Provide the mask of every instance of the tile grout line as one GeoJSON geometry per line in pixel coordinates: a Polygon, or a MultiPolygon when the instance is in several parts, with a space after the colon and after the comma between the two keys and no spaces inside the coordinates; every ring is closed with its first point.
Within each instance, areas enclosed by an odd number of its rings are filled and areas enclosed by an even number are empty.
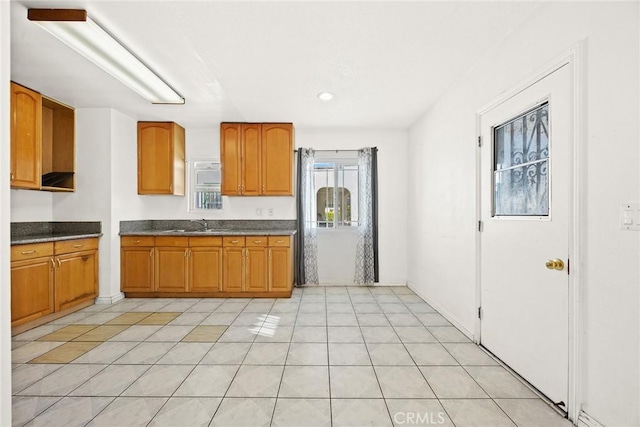
{"type": "MultiPolygon", "coordinates": [[[[362,332],[362,327],[360,324],[360,320],[357,315],[351,294],[347,290],[348,294],[354,313],[358,327],[363,338],[364,345],[368,356],[371,363],[371,368],[373,372],[376,379],[380,393],[381,398],[387,411],[388,416],[392,427],[393,425],[393,419],[391,416],[390,410],[386,402],[378,376],[370,353],[369,348],[362,332]]],[[[371,291],[364,287],[364,289],[367,289],[368,293],[374,300],[376,305],[381,309],[371,291]]]]}
{"type": "Polygon", "coordinates": [[[283,369],[278,387],[275,398],[274,406],[272,412],[271,418],[269,423],[269,427],[273,425],[273,421],[278,402],[280,390],[284,376],[284,373],[286,369],[288,357],[296,327],[298,315],[300,314],[300,310],[302,303],[302,295],[300,301],[297,308],[293,326],[292,328],[292,332],[291,336],[289,340],[287,351],[284,362],[283,369]]]}
{"type": "MultiPolygon", "coordinates": [[[[257,335],[256,335],[251,343],[251,344],[247,350],[247,351],[240,362],[237,369],[219,402],[219,403],[211,418],[207,426],[211,426],[215,417],[220,409],[224,400],[227,398],[227,394],[233,383],[233,382],[237,376],[244,362],[244,361],[248,355],[251,348],[257,337],[257,335]]],[[[239,312],[231,323],[227,328],[236,320],[242,311],[240,312],[239,312]]],[[[216,341],[216,342],[212,348],[216,345],[219,341],[216,341]]],[[[249,299],[253,301],[254,298],[249,299]]],[[[264,324],[264,319],[262,324],[263,326],[264,324]]],[[[222,335],[217,339],[219,340],[219,339],[222,335]]],[[[248,304],[246,304],[245,309],[246,307],[248,304]]]]}

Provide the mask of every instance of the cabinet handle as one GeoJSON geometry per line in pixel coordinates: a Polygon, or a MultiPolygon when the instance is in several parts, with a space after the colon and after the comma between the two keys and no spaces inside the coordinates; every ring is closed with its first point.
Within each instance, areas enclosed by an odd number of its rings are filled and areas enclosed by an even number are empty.
{"type": "Polygon", "coordinates": [[[185,258],[188,258],[189,256],[188,252],[189,253],[188,249],[185,249],[184,254],[185,258]]]}
{"type": "Polygon", "coordinates": [[[284,241],[282,240],[277,240],[276,243],[284,243],[284,241]]]}
{"type": "Polygon", "coordinates": [[[270,248],[268,252],[268,257],[271,258],[272,256],[272,251],[270,248]]]}
{"type": "Polygon", "coordinates": [[[56,267],[55,262],[53,258],[50,258],[51,264],[52,264],[52,268],[55,269],[56,267]]]}
{"type": "Polygon", "coordinates": [[[150,251],[150,258],[153,258],[153,254],[154,250],[152,248],[150,251]]]}
{"type": "Polygon", "coordinates": [[[262,240],[255,240],[252,242],[257,244],[262,243],[262,240]]]}
{"type": "Polygon", "coordinates": [[[10,180],[13,181],[14,179],[14,174],[12,173],[10,173],[10,180]]]}
{"type": "Polygon", "coordinates": [[[262,192],[264,195],[265,191],[265,186],[263,183],[262,188],[262,192]]]}
{"type": "Polygon", "coordinates": [[[140,240],[136,240],[132,241],[132,243],[137,244],[141,242],[140,240]]]}
{"type": "Polygon", "coordinates": [[[231,242],[232,244],[236,244],[240,241],[236,240],[232,240],[231,242]]]}
{"type": "Polygon", "coordinates": [[[26,255],[34,254],[37,253],[37,250],[28,250],[26,251],[22,251],[21,254],[26,255]]]}
{"type": "Polygon", "coordinates": [[[58,268],[61,268],[61,262],[59,258],[57,258],[58,268]]]}
{"type": "Polygon", "coordinates": [[[242,192],[241,191],[241,187],[242,186],[238,185],[237,190],[238,193],[242,192]]]}
{"type": "Polygon", "coordinates": [[[83,244],[74,244],[73,247],[76,248],[80,248],[84,246],[83,244]]]}

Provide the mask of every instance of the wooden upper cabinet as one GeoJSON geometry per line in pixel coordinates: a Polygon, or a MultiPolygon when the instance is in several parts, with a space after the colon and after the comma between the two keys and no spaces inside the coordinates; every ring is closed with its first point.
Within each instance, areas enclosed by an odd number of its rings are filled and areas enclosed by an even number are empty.
{"type": "Polygon", "coordinates": [[[241,124],[242,140],[242,177],[241,194],[247,196],[254,196],[261,195],[262,161],[261,157],[262,153],[261,146],[261,126],[258,124],[241,124]]]}
{"type": "Polygon", "coordinates": [[[42,131],[42,98],[40,94],[17,84],[12,82],[11,89],[11,188],[40,189],[41,185],[42,131]]]}
{"type": "Polygon", "coordinates": [[[12,188],[37,189],[52,191],[75,191],[75,110],[72,108],[24,87],[12,82],[11,87],[11,184],[12,188]]]}
{"type": "Polygon", "coordinates": [[[220,130],[220,143],[222,170],[222,194],[227,195],[262,196],[293,195],[293,125],[289,123],[276,124],[242,123],[221,123],[220,130]]]}
{"type": "Polygon", "coordinates": [[[163,194],[185,196],[185,129],[173,122],[138,122],[138,194],[159,195],[163,194]]]}
{"type": "Polygon", "coordinates": [[[293,125],[290,123],[282,124],[262,124],[262,194],[266,196],[289,195],[293,195],[293,125]]]}
{"type": "Polygon", "coordinates": [[[220,127],[220,145],[222,164],[222,175],[221,192],[225,195],[241,195],[241,124],[237,123],[222,123],[220,127]]]}

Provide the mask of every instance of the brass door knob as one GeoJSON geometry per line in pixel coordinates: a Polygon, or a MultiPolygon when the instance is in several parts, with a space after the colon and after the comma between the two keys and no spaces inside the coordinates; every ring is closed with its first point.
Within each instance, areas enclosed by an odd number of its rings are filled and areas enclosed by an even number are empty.
{"type": "Polygon", "coordinates": [[[548,269],[562,271],[564,268],[564,262],[560,259],[551,259],[553,260],[548,260],[545,265],[548,269]]]}

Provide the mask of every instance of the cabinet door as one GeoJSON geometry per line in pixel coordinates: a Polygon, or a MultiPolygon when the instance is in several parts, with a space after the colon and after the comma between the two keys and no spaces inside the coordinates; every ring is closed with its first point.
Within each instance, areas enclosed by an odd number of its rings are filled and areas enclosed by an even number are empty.
{"type": "Polygon", "coordinates": [[[262,179],[262,161],[261,138],[261,124],[242,124],[241,128],[242,134],[242,180],[241,189],[242,195],[249,196],[256,196],[262,193],[261,183],[262,179]]]}
{"type": "Polygon", "coordinates": [[[275,247],[269,249],[269,291],[275,292],[290,291],[292,282],[292,274],[291,253],[289,247],[275,247]]]}
{"type": "Polygon", "coordinates": [[[222,247],[195,247],[190,249],[189,264],[189,275],[190,273],[189,288],[189,292],[218,292],[222,290],[222,247]]]}
{"type": "Polygon", "coordinates": [[[245,250],[241,247],[225,247],[223,254],[223,291],[228,292],[243,292],[245,250]]]}
{"type": "Polygon", "coordinates": [[[262,194],[267,196],[282,195],[293,195],[293,125],[289,123],[283,124],[262,124],[262,182],[263,188],[262,194]]]}
{"type": "Polygon", "coordinates": [[[13,262],[11,265],[11,327],[16,326],[50,313],[54,312],[54,278],[53,259],[50,257],[23,261],[13,262]]]}
{"type": "Polygon", "coordinates": [[[223,195],[241,195],[241,125],[238,123],[222,123],[220,126],[220,149],[222,174],[221,191],[223,195]]]}
{"type": "Polygon", "coordinates": [[[56,256],[55,291],[54,299],[55,303],[55,311],[60,311],[82,302],[95,298],[97,294],[98,274],[98,262],[97,251],[86,251],[84,252],[74,253],[56,256]]]}
{"type": "Polygon", "coordinates": [[[185,247],[157,247],[155,257],[155,292],[187,292],[188,268],[188,249],[185,247]]]}
{"type": "Polygon", "coordinates": [[[246,266],[245,289],[248,292],[263,292],[267,291],[267,249],[263,247],[248,247],[246,250],[246,266]]]}
{"type": "Polygon", "coordinates": [[[173,173],[174,167],[173,144],[173,136],[172,123],[138,122],[138,194],[173,194],[173,173]]]}
{"type": "Polygon", "coordinates": [[[123,247],[121,250],[121,290],[124,292],[153,292],[154,288],[154,249],[151,247],[123,247]]]}
{"type": "Polygon", "coordinates": [[[40,94],[11,82],[11,183],[11,187],[18,188],[39,189],[41,185],[42,129],[42,98],[40,94]]]}

